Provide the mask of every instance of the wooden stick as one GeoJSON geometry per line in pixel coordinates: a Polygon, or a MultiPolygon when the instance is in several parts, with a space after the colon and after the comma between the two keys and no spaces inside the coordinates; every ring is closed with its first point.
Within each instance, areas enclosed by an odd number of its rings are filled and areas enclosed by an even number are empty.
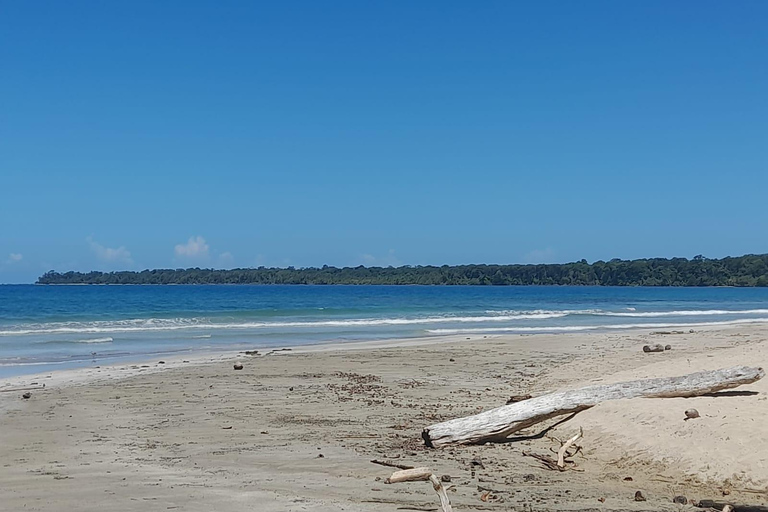
{"type": "Polygon", "coordinates": [[[432,473],[430,469],[425,467],[420,467],[418,468],[412,468],[394,472],[385,482],[389,484],[412,481],[421,481],[428,480],[432,473]]]}
{"type": "Polygon", "coordinates": [[[395,463],[395,462],[387,460],[377,460],[376,459],[369,461],[372,463],[384,466],[397,468],[403,470],[413,469],[415,467],[408,465],[395,463]]]}
{"type": "Polygon", "coordinates": [[[757,381],[766,375],[762,368],[740,367],[701,372],[679,377],[640,380],[608,385],[599,385],[544,395],[520,402],[502,406],[476,415],[455,419],[429,426],[423,430],[422,436],[427,446],[436,447],[454,444],[476,444],[503,440],[513,433],[554,417],[581,411],[605,401],[641,397],[653,398],[692,397],[732,388],[757,381]]]}
{"type": "Polygon", "coordinates": [[[583,436],[583,430],[580,426],[579,432],[570,438],[564,443],[562,445],[558,452],[558,457],[557,466],[564,469],[565,467],[565,456],[569,447],[583,436]]]}

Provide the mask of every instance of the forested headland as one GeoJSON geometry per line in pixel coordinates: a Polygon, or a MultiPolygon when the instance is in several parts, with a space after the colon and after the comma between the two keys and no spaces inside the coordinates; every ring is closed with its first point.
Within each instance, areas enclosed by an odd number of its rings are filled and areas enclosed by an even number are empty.
{"type": "Polygon", "coordinates": [[[697,256],[692,259],[681,258],[596,261],[590,264],[585,260],[563,264],[530,264],[494,265],[478,264],[451,266],[347,267],[341,268],[326,266],[319,268],[244,268],[225,270],[199,268],[104,272],[63,272],[49,271],[38,279],[37,284],[272,284],[336,285],[589,285],[612,286],[732,286],[743,287],[768,286],[768,254],[714,259],[697,256]]]}

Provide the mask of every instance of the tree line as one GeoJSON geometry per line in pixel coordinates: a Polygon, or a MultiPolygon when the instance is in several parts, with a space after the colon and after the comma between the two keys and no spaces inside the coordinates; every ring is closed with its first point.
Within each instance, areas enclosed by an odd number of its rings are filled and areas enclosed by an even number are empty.
{"type": "Polygon", "coordinates": [[[692,259],[681,258],[596,261],[590,264],[585,260],[563,264],[529,264],[495,265],[477,264],[452,266],[348,267],[340,268],[329,266],[318,268],[242,268],[227,270],[198,268],[103,272],[47,272],[38,279],[37,284],[263,284],[346,285],[587,285],[610,286],[732,286],[743,287],[768,286],[768,254],[713,259],[697,256],[692,259]]]}

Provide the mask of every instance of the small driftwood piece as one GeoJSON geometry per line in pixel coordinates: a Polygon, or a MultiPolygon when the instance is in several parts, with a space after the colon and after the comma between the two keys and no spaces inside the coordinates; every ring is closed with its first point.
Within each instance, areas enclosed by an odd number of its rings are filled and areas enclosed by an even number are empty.
{"type": "Polygon", "coordinates": [[[438,496],[441,503],[442,512],[452,512],[452,508],[445,489],[438,477],[434,475],[430,469],[425,467],[417,468],[406,469],[394,472],[385,482],[389,484],[412,481],[420,481],[429,480],[438,496]]]}
{"type": "Polygon", "coordinates": [[[732,368],[700,372],[678,377],[639,380],[607,385],[590,386],[579,389],[548,394],[489,410],[476,415],[455,419],[429,426],[423,430],[422,437],[428,447],[437,447],[455,444],[476,444],[503,440],[513,433],[552,418],[578,412],[592,407],[604,401],[642,397],[651,398],[692,397],[728,389],[755,382],[766,374],[762,368],[740,366],[732,368]]]}
{"type": "Polygon", "coordinates": [[[571,437],[564,443],[562,445],[558,452],[557,466],[562,469],[566,468],[565,467],[565,460],[568,449],[579,439],[583,436],[583,430],[584,429],[580,428],[578,433],[571,437]]]}
{"type": "Polygon", "coordinates": [[[391,484],[412,481],[423,481],[428,480],[432,472],[429,468],[423,467],[415,468],[406,469],[394,472],[384,483],[391,484]]]}
{"type": "Polygon", "coordinates": [[[392,467],[403,470],[413,469],[414,466],[396,463],[392,461],[388,460],[379,460],[375,459],[370,461],[372,463],[388,467],[392,467]]]}

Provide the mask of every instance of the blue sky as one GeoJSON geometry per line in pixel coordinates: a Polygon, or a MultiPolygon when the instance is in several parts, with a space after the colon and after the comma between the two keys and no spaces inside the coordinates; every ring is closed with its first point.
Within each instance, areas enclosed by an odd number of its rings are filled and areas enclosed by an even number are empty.
{"type": "Polygon", "coordinates": [[[183,267],[370,265],[547,262],[704,254],[710,257],[768,252],[768,30],[768,2],[195,2],[179,2],[5,2],[0,9],[0,282],[31,282],[45,270],[99,270],[183,267]]]}

